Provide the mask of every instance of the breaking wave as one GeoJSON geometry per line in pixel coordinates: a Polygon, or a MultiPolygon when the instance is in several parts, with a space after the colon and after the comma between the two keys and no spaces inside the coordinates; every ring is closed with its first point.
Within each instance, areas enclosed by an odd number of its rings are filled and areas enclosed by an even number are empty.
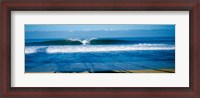
{"type": "MultiPolygon", "coordinates": [[[[25,54],[29,54],[39,52],[39,50],[45,48],[45,46],[26,46],[25,49],[25,54]]],[[[42,52],[42,51],[41,50],[41,52],[42,52]]]]}
{"type": "Polygon", "coordinates": [[[26,46],[25,53],[27,54],[40,52],[49,53],[68,53],[85,52],[99,52],[116,51],[127,51],[144,50],[173,50],[175,49],[174,45],[162,44],[147,44],[143,43],[143,44],[124,45],[84,45],[80,46],[74,45],[71,46],[67,45],[48,46],[26,46]]]}
{"type": "Polygon", "coordinates": [[[34,45],[100,45],[113,44],[128,43],[132,41],[119,40],[115,39],[102,39],[92,38],[90,39],[73,39],[57,40],[53,40],[38,42],[32,42],[26,43],[27,46],[34,45]]]}

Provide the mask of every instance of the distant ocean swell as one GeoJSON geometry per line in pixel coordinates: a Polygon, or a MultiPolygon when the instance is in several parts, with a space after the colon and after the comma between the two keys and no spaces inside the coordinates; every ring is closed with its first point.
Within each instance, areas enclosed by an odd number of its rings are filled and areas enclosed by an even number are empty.
{"type": "Polygon", "coordinates": [[[42,46],[26,46],[25,49],[25,54],[29,54],[41,52],[42,53],[67,53],[84,52],[98,52],[115,51],[128,51],[145,50],[175,50],[175,46],[174,45],[164,44],[149,44],[143,43],[141,44],[125,45],[105,45],[107,46],[103,45],[80,45],[82,46],[78,45],[79,46],[75,45],[58,45],[54,46],[56,45],[42,46]]]}

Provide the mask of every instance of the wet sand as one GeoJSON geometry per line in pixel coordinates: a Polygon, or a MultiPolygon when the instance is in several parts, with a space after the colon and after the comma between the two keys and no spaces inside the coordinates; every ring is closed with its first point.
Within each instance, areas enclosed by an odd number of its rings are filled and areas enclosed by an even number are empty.
{"type": "Polygon", "coordinates": [[[175,73],[175,69],[159,69],[155,70],[132,70],[122,71],[124,70],[120,71],[116,71],[116,72],[123,73],[123,72],[128,73],[175,73]]]}

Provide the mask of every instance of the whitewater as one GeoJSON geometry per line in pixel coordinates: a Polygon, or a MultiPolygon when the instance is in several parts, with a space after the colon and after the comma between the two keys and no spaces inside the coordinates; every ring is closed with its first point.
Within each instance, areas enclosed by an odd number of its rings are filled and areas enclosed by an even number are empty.
{"type": "Polygon", "coordinates": [[[134,45],[80,45],[82,46],[78,45],[78,46],[76,45],[72,46],[64,45],[66,46],[61,45],[53,46],[26,46],[25,49],[25,53],[27,54],[40,52],[49,53],[65,53],[82,52],[101,52],[118,51],[128,51],[145,50],[173,50],[175,49],[174,45],[160,44],[136,44],[134,45]]]}

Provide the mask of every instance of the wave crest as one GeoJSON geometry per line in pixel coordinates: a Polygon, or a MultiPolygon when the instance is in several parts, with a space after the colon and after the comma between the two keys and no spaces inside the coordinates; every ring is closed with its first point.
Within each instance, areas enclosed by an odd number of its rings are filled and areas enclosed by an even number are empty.
{"type": "Polygon", "coordinates": [[[63,46],[64,45],[54,46],[26,46],[25,51],[26,54],[37,53],[39,52],[44,53],[68,53],[85,52],[100,52],[117,51],[127,51],[144,50],[173,50],[175,49],[174,45],[162,44],[148,44],[142,43],[144,44],[125,45],[89,45],[77,46],[75,45],[71,46],[67,45],[63,46]]]}
{"type": "Polygon", "coordinates": [[[173,50],[176,48],[172,45],[160,44],[138,44],[134,45],[106,45],[108,46],[98,45],[82,46],[49,46],[46,50],[47,53],[66,53],[83,52],[99,52],[116,51],[125,51],[142,50],[173,50]]]}
{"type": "Polygon", "coordinates": [[[87,44],[94,45],[105,45],[109,44],[107,45],[116,44],[122,44],[133,43],[132,41],[128,41],[115,39],[99,39],[95,38],[87,39],[78,39],[70,38],[72,39],[58,40],[53,40],[38,42],[32,42],[26,43],[27,46],[36,45],[89,45],[87,44]]]}
{"type": "Polygon", "coordinates": [[[77,39],[71,38],[73,39],[66,39],[66,41],[70,41],[69,40],[73,42],[78,41],[84,45],[90,44],[91,41],[97,39],[97,38],[86,39],[80,40],[82,39],[77,39]]]}

